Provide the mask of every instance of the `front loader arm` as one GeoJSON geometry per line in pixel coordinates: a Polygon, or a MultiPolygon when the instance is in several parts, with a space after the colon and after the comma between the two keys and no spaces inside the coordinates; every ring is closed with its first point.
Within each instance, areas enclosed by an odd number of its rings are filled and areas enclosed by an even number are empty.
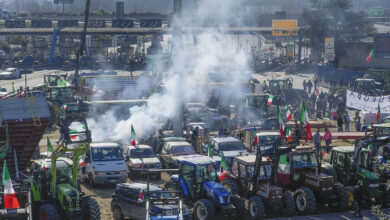
{"type": "Polygon", "coordinates": [[[51,174],[52,174],[50,190],[52,197],[55,197],[56,187],[56,177],[57,171],[56,166],[56,162],[58,158],[63,156],[66,152],[68,149],[64,143],[62,143],[52,152],[51,159],[51,174]]]}
{"type": "Polygon", "coordinates": [[[73,149],[69,149],[73,154],[73,159],[72,157],[73,163],[72,176],[72,180],[73,188],[74,186],[77,190],[78,169],[78,161],[79,157],[85,153],[89,148],[89,143],[81,143],[78,147],[73,149]]]}

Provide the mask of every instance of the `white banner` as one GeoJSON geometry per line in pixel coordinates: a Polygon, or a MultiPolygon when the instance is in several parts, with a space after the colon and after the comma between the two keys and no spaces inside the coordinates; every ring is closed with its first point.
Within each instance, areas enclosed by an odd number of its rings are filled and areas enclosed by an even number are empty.
{"type": "Polygon", "coordinates": [[[350,108],[367,111],[368,112],[375,113],[377,112],[378,104],[379,102],[381,112],[384,113],[390,113],[390,96],[367,96],[348,90],[346,92],[346,106],[350,108]]]}

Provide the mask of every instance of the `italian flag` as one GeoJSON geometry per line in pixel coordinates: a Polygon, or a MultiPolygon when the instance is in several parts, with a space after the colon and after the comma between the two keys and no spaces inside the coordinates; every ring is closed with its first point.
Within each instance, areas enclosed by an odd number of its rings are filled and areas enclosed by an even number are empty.
{"type": "Polygon", "coordinates": [[[286,117],[290,120],[292,120],[292,113],[289,106],[288,105],[286,112],[286,117]]]}
{"type": "Polygon", "coordinates": [[[227,166],[225,157],[222,151],[221,153],[221,160],[220,169],[221,169],[220,171],[221,173],[225,171],[227,171],[227,166]]]}
{"type": "Polygon", "coordinates": [[[278,176],[276,176],[279,183],[284,184],[289,184],[290,182],[290,164],[287,160],[287,156],[286,154],[282,154],[281,156],[280,154],[279,161],[277,175],[278,176]]]}
{"type": "Polygon", "coordinates": [[[81,166],[85,166],[85,161],[83,159],[82,155],[80,155],[78,161],[79,165],[81,166]]]}
{"type": "Polygon", "coordinates": [[[253,131],[253,138],[254,136],[253,146],[258,146],[258,139],[256,133],[256,129],[254,126],[253,131]]]}
{"type": "Polygon", "coordinates": [[[366,57],[366,61],[368,62],[372,61],[371,60],[374,56],[374,50],[373,48],[370,52],[370,54],[366,57]]]}
{"type": "Polygon", "coordinates": [[[274,96],[273,95],[269,95],[267,104],[270,106],[272,103],[274,96]]]}
{"type": "Polygon", "coordinates": [[[213,158],[213,151],[211,146],[211,142],[209,140],[208,145],[208,157],[213,158]]]}
{"type": "Polygon", "coordinates": [[[292,134],[290,129],[288,128],[287,128],[285,133],[287,134],[285,134],[288,142],[291,142],[292,140],[292,134]]]}
{"type": "Polygon", "coordinates": [[[306,132],[306,139],[308,140],[312,139],[311,127],[310,125],[308,113],[304,102],[303,100],[301,111],[301,114],[300,121],[304,124],[306,132]]]}
{"type": "Polygon", "coordinates": [[[282,118],[282,114],[281,114],[279,106],[277,106],[277,119],[279,126],[281,139],[283,140],[285,138],[284,133],[285,126],[282,118]]]}
{"type": "Polygon", "coordinates": [[[16,196],[16,194],[13,187],[8,170],[6,161],[4,160],[3,174],[2,177],[2,184],[4,188],[4,208],[7,209],[13,209],[20,208],[20,205],[16,196]]]}
{"type": "Polygon", "coordinates": [[[133,125],[131,125],[131,144],[132,146],[136,146],[136,139],[137,139],[135,131],[133,125]]]}
{"type": "Polygon", "coordinates": [[[378,121],[379,120],[381,111],[380,110],[380,104],[378,103],[377,111],[376,116],[376,120],[378,121]]]}

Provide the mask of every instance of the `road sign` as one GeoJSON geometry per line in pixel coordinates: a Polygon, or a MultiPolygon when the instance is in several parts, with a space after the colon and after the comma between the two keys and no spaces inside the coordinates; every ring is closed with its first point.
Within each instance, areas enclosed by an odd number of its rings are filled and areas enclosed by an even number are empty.
{"type": "Polygon", "coordinates": [[[326,61],[330,61],[334,60],[335,55],[334,48],[334,38],[330,37],[326,37],[328,38],[325,38],[325,59],[326,61]]]}
{"type": "Polygon", "coordinates": [[[52,3],[57,4],[73,4],[74,2],[74,0],[54,0],[54,2],[52,3]]]}
{"type": "Polygon", "coordinates": [[[275,36],[298,36],[298,29],[297,20],[273,20],[272,23],[272,35],[275,36]]]}
{"type": "Polygon", "coordinates": [[[382,7],[371,7],[373,8],[369,8],[369,16],[384,16],[384,8],[382,7]]]}

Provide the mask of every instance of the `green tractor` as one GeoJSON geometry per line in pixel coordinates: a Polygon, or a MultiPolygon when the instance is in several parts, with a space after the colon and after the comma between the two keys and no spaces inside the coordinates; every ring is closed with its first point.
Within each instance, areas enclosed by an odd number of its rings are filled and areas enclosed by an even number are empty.
{"type": "Polygon", "coordinates": [[[323,163],[321,169],[326,173],[334,177],[335,181],[349,188],[348,195],[349,193],[349,206],[353,206],[353,199],[352,190],[360,179],[363,183],[363,198],[367,201],[371,201],[374,203],[385,203],[390,204],[390,191],[387,186],[379,177],[375,172],[370,171],[370,152],[367,148],[363,148],[360,146],[342,146],[338,147],[334,147],[331,151],[331,156],[330,163],[323,163]]]}
{"type": "Polygon", "coordinates": [[[72,131],[68,129],[64,131],[62,141],[58,148],[51,153],[51,158],[46,158],[35,162],[32,167],[33,173],[33,177],[31,180],[33,202],[34,210],[39,210],[39,219],[43,220],[50,219],[81,219],[96,220],[100,219],[100,211],[96,200],[84,194],[81,190],[78,179],[78,172],[79,158],[88,150],[91,139],[90,132],[87,127],[82,131],[72,131]],[[72,160],[62,157],[68,152],[72,152],[72,160]],[[71,138],[74,136],[82,136],[85,138],[71,138]]]}
{"type": "Polygon", "coordinates": [[[68,84],[66,80],[68,76],[64,73],[62,74],[48,74],[44,75],[44,83],[33,87],[33,90],[46,91],[49,87],[62,86],[67,86],[68,84]]]}
{"type": "Polygon", "coordinates": [[[78,101],[76,102],[63,104],[59,109],[57,116],[57,124],[60,128],[61,127],[63,123],[67,122],[67,124],[72,121],[83,119],[85,118],[87,113],[88,113],[88,106],[82,101],[78,101]]]}

